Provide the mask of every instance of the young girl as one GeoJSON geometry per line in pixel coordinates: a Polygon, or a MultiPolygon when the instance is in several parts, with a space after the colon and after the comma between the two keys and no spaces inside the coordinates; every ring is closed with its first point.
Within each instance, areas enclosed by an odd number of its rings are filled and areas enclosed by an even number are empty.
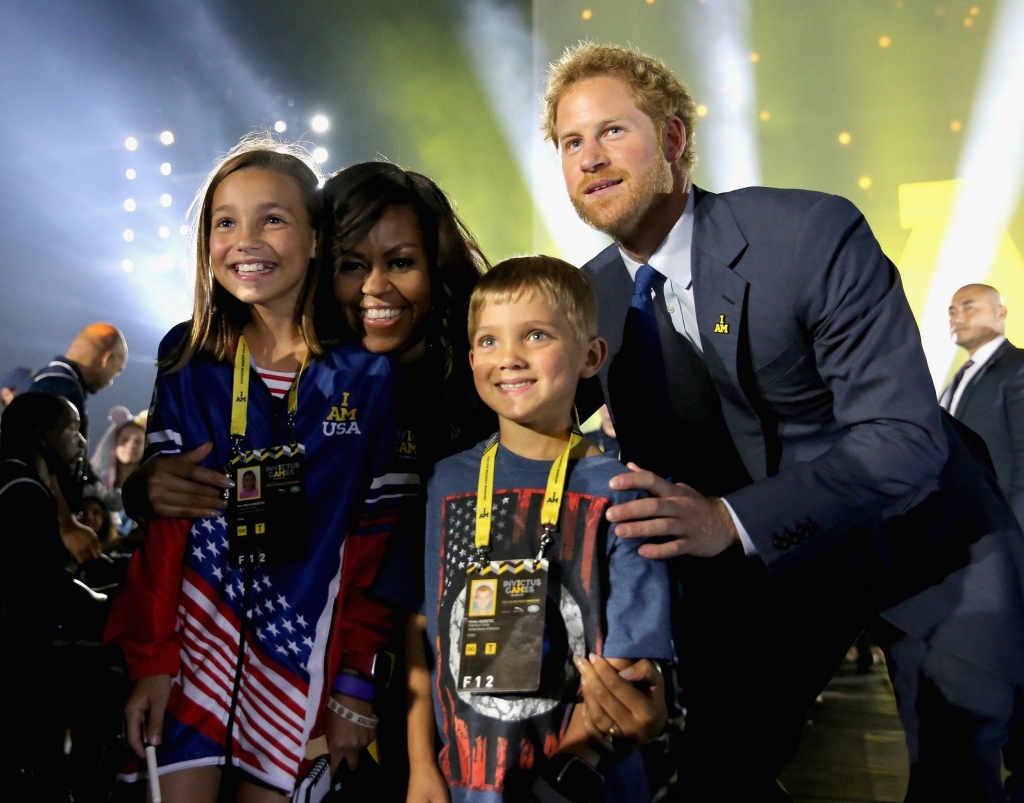
{"type": "Polygon", "coordinates": [[[386,632],[386,610],[362,594],[373,578],[403,490],[384,475],[395,444],[391,410],[396,380],[390,361],[351,344],[326,351],[317,333],[318,296],[326,289],[313,266],[321,214],[317,174],[306,159],[271,140],[248,140],[224,158],[196,199],[197,269],[195,309],[191,322],[174,328],[161,345],[157,383],[147,431],[147,456],[180,454],[203,446],[205,468],[226,470],[235,485],[247,470],[262,471],[262,502],[237,495],[223,517],[153,522],[113,613],[106,636],[120,643],[136,684],[126,707],[129,740],[141,757],[144,738],[157,747],[164,801],[215,801],[225,761],[239,768],[237,800],[283,800],[323,747],[326,732],[334,768],[343,757],[353,766],[359,750],[373,739],[372,660],[386,632]]]}

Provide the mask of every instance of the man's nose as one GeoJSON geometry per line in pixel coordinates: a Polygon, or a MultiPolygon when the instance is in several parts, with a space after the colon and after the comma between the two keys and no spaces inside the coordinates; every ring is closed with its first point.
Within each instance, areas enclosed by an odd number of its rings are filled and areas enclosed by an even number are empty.
{"type": "Polygon", "coordinates": [[[582,151],[580,164],[583,171],[588,172],[596,172],[609,164],[609,159],[603,147],[595,140],[585,142],[581,145],[582,151]]]}

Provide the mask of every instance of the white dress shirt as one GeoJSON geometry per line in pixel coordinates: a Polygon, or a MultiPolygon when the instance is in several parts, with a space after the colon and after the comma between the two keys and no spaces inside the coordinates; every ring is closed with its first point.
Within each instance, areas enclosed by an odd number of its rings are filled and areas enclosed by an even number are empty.
{"type": "MultiPolygon", "coordinates": [[[[691,248],[694,220],[694,195],[691,188],[684,211],[665,239],[654,252],[647,263],[665,277],[664,295],[667,309],[676,331],[688,339],[699,353],[703,353],[697,322],[692,282],[691,261],[691,248]]],[[[737,529],[746,555],[756,555],[756,549],[746,530],[727,500],[722,499],[737,529]]],[[[619,251],[631,278],[635,281],[636,274],[642,264],[628,256],[620,246],[619,251]]]]}
{"type": "Polygon", "coordinates": [[[973,361],[973,365],[966,370],[955,394],[949,399],[949,393],[952,383],[944,390],[941,399],[941,404],[954,416],[964,391],[974,377],[991,358],[994,353],[1006,339],[1005,335],[1000,335],[980,347],[968,358],[973,361]]]}
{"type": "MultiPolygon", "coordinates": [[[[694,196],[691,189],[683,213],[664,240],[647,263],[666,278],[664,292],[667,309],[677,331],[689,340],[702,355],[702,347],[697,322],[692,284],[691,265],[691,245],[694,217],[694,196]]],[[[632,259],[620,247],[619,252],[633,281],[642,264],[632,259]]]]}

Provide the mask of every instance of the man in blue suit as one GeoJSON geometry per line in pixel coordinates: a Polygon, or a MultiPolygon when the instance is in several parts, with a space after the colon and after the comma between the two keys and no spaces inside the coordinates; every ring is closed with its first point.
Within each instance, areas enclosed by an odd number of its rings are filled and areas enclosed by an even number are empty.
{"type": "MultiPolygon", "coordinates": [[[[616,241],[584,267],[599,294],[600,330],[613,355],[596,386],[579,396],[583,414],[608,401],[625,459],[645,468],[612,480],[615,488],[644,487],[652,496],[608,511],[620,537],[657,537],[640,552],[653,559],[670,558],[681,581],[676,636],[687,715],[679,787],[689,801],[789,800],[775,778],[794,753],[807,708],[834,673],[861,627],[879,619],[913,766],[907,800],[1005,801],[999,769],[1001,748],[1012,771],[1024,764],[1012,738],[1014,694],[1024,681],[1024,539],[973,434],[945,415],[936,403],[917,329],[895,268],[882,252],[860,212],[846,200],[817,193],[756,188],[715,195],[692,186],[694,103],[685,89],[659,61],[625,49],[581,43],[553,66],[548,83],[546,132],[558,148],[568,192],[581,218],[616,241]]],[[[628,732],[602,708],[587,705],[592,731],[628,732]]]]}

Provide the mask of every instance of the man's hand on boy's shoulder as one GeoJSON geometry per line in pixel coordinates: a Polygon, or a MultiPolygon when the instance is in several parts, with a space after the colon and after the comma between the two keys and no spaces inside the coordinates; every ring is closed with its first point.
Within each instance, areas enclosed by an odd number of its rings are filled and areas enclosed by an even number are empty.
{"type": "Polygon", "coordinates": [[[630,472],[618,475],[610,480],[609,485],[614,490],[646,490],[651,496],[613,506],[606,512],[607,519],[616,524],[615,534],[621,538],[654,538],[663,539],[661,543],[649,543],[641,546],[637,552],[645,558],[663,559],[686,555],[714,557],[740,541],[740,536],[725,504],[721,499],[705,497],[685,484],[674,484],[629,462],[630,472]]]}

